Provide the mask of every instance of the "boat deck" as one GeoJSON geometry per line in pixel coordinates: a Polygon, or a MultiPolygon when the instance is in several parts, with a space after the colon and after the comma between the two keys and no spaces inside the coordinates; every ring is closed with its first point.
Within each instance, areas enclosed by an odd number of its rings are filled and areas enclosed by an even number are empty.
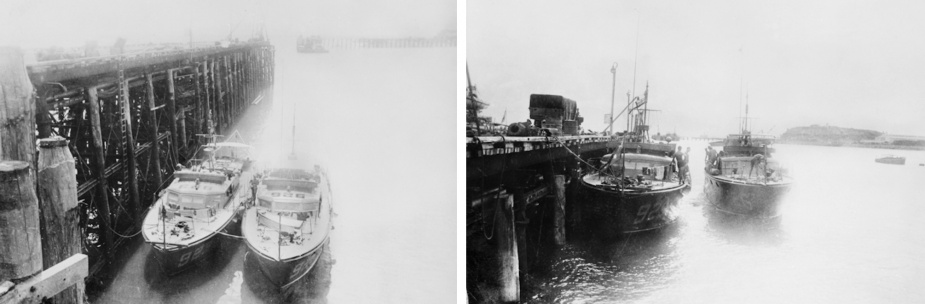
{"type": "MultiPolygon", "coordinates": [[[[320,195],[320,209],[318,214],[304,220],[299,220],[288,216],[287,212],[278,212],[261,207],[252,207],[246,211],[242,225],[242,233],[249,245],[255,250],[269,258],[282,261],[301,256],[321,246],[328,237],[331,225],[331,204],[330,195],[320,195]],[[272,222],[272,225],[267,225],[267,222],[272,222]]],[[[326,193],[327,183],[323,181],[317,185],[318,192],[326,193]]],[[[296,193],[306,196],[312,196],[311,193],[296,193]]],[[[318,198],[318,193],[313,194],[318,198]]]]}
{"type": "MultiPolygon", "coordinates": [[[[674,175],[668,180],[661,181],[657,180],[645,180],[643,186],[633,187],[625,187],[626,191],[653,191],[672,189],[683,185],[674,175]]],[[[603,175],[599,173],[593,173],[582,176],[583,181],[589,185],[604,188],[613,187],[615,190],[618,186],[613,182],[617,179],[608,175],[603,175]]]]}
{"type": "MultiPolygon", "coordinates": [[[[209,218],[202,218],[195,216],[185,216],[181,215],[165,218],[161,211],[166,198],[159,198],[152,206],[144,220],[143,226],[145,240],[157,247],[165,246],[169,249],[178,246],[188,246],[199,243],[225,228],[235,215],[237,208],[250,199],[249,183],[254,173],[249,170],[242,173],[239,185],[230,199],[209,218]]],[[[200,190],[207,192],[221,191],[229,186],[209,183],[201,183],[200,190]]],[[[196,182],[184,181],[176,181],[169,187],[178,189],[191,187],[196,182]]]]}

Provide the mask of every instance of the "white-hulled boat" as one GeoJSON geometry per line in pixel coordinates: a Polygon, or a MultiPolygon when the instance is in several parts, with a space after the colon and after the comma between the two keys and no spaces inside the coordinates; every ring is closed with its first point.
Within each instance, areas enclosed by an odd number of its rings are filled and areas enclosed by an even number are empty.
{"type": "Polygon", "coordinates": [[[204,144],[202,151],[205,157],[199,164],[182,168],[174,172],[174,181],[165,189],[144,218],[143,233],[145,241],[153,246],[155,258],[166,272],[173,274],[188,268],[213,251],[218,241],[216,235],[238,230],[240,215],[245,205],[253,196],[248,186],[253,174],[250,170],[250,146],[235,142],[204,144]]]}
{"type": "Polygon", "coordinates": [[[278,288],[286,288],[310,273],[320,258],[327,242],[332,225],[332,198],[326,174],[316,165],[313,170],[308,170],[297,164],[289,163],[265,171],[260,177],[254,205],[246,210],[242,224],[242,233],[248,245],[248,258],[255,258],[263,275],[278,288]]]}

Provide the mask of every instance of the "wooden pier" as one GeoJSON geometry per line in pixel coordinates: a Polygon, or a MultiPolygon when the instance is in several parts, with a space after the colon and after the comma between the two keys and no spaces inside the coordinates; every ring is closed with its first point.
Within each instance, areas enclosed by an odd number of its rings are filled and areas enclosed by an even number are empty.
{"type": "Polygon", "coordinates": [[[327,36],[313,36],[300,38],[298,43],[307,43],[328,50],[363,49],[392,48],[425,48],[456,47],[456,34],[455,30],[445,30],[438,35],[433,37],[415,37],[393,38],[363,38],[349,37],[327,36]]]}
{"type": "Polygon", "coordinates": [[[538,256],[541,247],[564,245],[568,237],[573,237],[580,221],[580,210],[576,204],[578,170],[582,163],[590,158],[600,157],[605,153],[610,137],[593,135],[546,137],[467,137],[466,155],[467,215],[467,287],[470,301],[481,302],[485,301],[509,303],[520,301],[520,282],[538,256]]]}
{"type": "MultiPolygon", "coordinates": [[[[29,255],[30,264],[0,272],[0,281],[29,277],[42,270],[42,252],[45,257],[44,270],[81,251],[88,256],[90,277],[104,266],[121,243],[139,233],[142,218],[160,190],[170,182],[177,164],[185,164],[202,143],[198,134],[224,134],[251,105],[270,99],[274,78],[274,47],[265,42],[256,41],[234,45],[42,62],[24,65],[22,51],[14,48],[0,48],[0,81],[3,86],[0,111],[0,158],[8,170],[0,170],[0,179],[19,182],[22,189],[32,189],[31,194],[19,190],[16,196],[0,200],[0,218],[8,206],[41,211],[42,227],[41,241],[29,233],[17,236],[14,232],[24,226],[0,226],[0,240],[13,240],[34,246],[32,241],[39,241],[40,252],[31,251],[10,256],[14,259],[29,255]],[[47,176],[70,176],[74,180],[51,183],[47,176]],[[47,227],[54,227],[58,234],[48,235],[47,227]],[[42,150],[36,146],[36,140],[42,141],[42,150]]],[[[11,260],[0,260],[0,265],[7,265],[11,260]]]]}

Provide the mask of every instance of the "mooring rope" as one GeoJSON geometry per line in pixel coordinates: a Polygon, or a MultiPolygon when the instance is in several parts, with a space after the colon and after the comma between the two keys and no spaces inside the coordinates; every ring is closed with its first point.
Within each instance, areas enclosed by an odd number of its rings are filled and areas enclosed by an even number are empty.
{"type": "Polygon", "coordinates": [[[563,142],[557,137],[553,137],[554,140],[563,146],[563,148],[578,160],[586,165],[590,168],[598,172],[599,173],[605,173],[604,171],[589,163],[582,159],[579,155],[575,153],[563,142]]]}

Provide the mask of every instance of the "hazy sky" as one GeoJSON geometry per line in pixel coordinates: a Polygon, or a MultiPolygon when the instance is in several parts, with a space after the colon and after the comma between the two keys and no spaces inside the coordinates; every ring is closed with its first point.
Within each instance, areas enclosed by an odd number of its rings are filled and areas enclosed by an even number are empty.
{"type": "MultiPolygon", "coordinates": [[[[527,119],[529,93],[559,94],[577,100],[587,128],[600,132],[604,127],[604,114],[610,111],[612,76],[609,68],[614,61],[619,63],[616,78],[616,113],[626,102],[626,92],[632,89],[637,19],[639,28],[636,94],[641,96],[647,81],[650,85],[650,108],[662,109],[650,121],[652,129],[692,136],[704,134],[721,135],[736,131],[740,108],[740,79],[747,83],[754,131],[779,135],[788,128],[813,124],[872,129],[895,134],[925,135],[925,1],[628,1],[567,2],[563,1],[473,1],[467,3],[467,60],[472,78],[489,107],[484,113],[500,120],[506,109],[508,122],[527,119]]],[[[616,124],[625,125],[622,117],[616,124]]]]}
{"type": "Polygon", "coordinates": [[[129,44],[153,42],[188,42],[188,30],[192,29],[194,41],[214,41],[226,38],[230,31],[234,37],[245,39],[251,37],[260,24],[265,24],[271,36],[296,36],[300,34],[312,34],[378,37],[432,36],[448,26],[455,26],[456,4],[454,0],[405,0],[385,1],[363,0],[260,1],[256,0],[213,0],[201,1],[155,0],[135,1],[101,0],[74,1],[56,0],[0,0],[0,45],[14,45],[27,48],[54,46],[82,46],[88,41],[97,41],[100,46],[111,46],[118,37],[125,37],[129,44]]]}

